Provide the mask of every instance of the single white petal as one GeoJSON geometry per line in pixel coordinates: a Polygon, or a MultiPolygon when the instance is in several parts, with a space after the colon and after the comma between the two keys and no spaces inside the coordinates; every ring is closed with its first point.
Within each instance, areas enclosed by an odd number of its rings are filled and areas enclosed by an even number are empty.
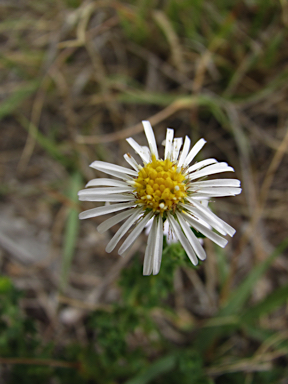
{"type": "Polygon", "coordinates": [[[161,216],[159,215],[157,219],[157,225],[156,229],[154,254],[153,265],[153,275],[157,275],[158,274],[160,269],[162,256],[163,246],[163,221],[161,216]]]}
{"type": "Polygon", "coordinates": [[[122,187],[115,187],[107,188],[109,187],[99,188],[90,188],[82,190],[81,189],[78,193],[79,196],[88,195],[99,195],[112,194],[116,194],[126,192],[133,192],[134,189],[126,184],[126,186],[122,187]]]}
{"type": "Polygon", "coordinates": [[[191,226],[208,238],[221,247],[224,248],[228,242],[228,240],[220,236],[214,232],[210,229],[203,225],[197,220],[187,213],[183,213],[185,219],[188,223],[191,226]]]}
{"type": "Polygon", "coordinates": [[[192,186],[188,189],[188,191],[193,193],[194,190],[195,192],[191,197],[203,195],[203,196],[212,197],[213,197],[235,196],[241,193],[242,189],[240,188],[215,187],[199,188],[192,186]]]}
{"type": "Polygon", "coordinates": [[[96,178],[98,179],[93,179],[88,182],[85,187],[100,186],[108,186],[119,187],[123,187],[127,186],[127,183],[123,181],[113,179],[103,178],[96,178]]]}
{"type": "Polygon", "coordinates": [[[189,226],[184,219],[182,213],[176,212],[176,215],[181,226],[189,242],[193,248],[196,254],[200,260],[205,260],[206,258],[206,253],[202,247],[198,239],[190,228],[189,226]]]}
{"type": "Polygon", "coordinates": [[[145,163],[149,163],[151,159],[146,150],[142,147],[132,138],[125,139],[135,151],[141,158],[145,163]]]}
{"type": "Polygon", "coordinates": [[[173,129],[167,128],[166,134],[165,149],[165,157],[164,155],[165,160],[167,159],[171,159],[172,153],[172,147],[173,143],[174,131],[173,129]]]}
{"type": "Polygon", "coordinates": [[[195,182],[191,183],[194,186],[201,187],[199,188],[206,187],[240,187],[241,184],[239,180],[235,179],[217,179],[213,180],[208,180],[195,182]]]}
{"type": "Polygon", "coordinates": [[[101,161],[95,161],[89,166],[91,167],[109,174],[110,170],[111,171],[126,175],[130,175],[136,177],[138,176],[138,172],[135,171],[128,168],[105,162],[101,161]]]}
{"type": "Polygon", "coordinates": [[[151,125],[149,121],[142,121],[142,122],[147,140],[148,142],[151,153],[151,155],[155,155],[155,156],[158,161],[158,151],[154,133],[151,125]]]}
{"type": "Polygon", "coordinates": [[[172,156],[172,160],[173,162],[177,160],[178,158],[181,146],[182,146],[183,140],[182,138],[175,138],[173,142],[172,156]]]}
{"type": "Polygon", "coordinates": [[[118,253],[121,255],[130,247],[139,236],[146,225],[151,218],[153,214],[153,212],[151,212],[141,220],[136,226],[123,243],[119,249],[118,253]]]}
{"type": "Polygon", "coordinates": [[[129,209],[129,210],[122,212],[106,220],[97,227],[97,229],[99,233],[103,233],[112,227],[133,214],[134,210],[133,209],[129,209]]]}
{"type": "Polygon", "coordinates": [[[190,143],[191,141],[187,135],[185,138],[183,149],[180,155],[180,157],[178,163],[178,167],[181,168],[184,163],[185,160],[188,154],[190,147],[190,143]]]}
{"type": "Polygon", "coordinates": [[[141,167],[132,156],[128,153],[129,154],[124,154],[124,158],[131,167],[135,169],[136,172],[137,170],[137,174],[138,173],[141,167]]]}
{"type": "Polygon", "coordinates": [[[107,174],[111,175],[111,176],[119,178],[125,181],[126,182],[128,182],[132,180],[132,177],[128,175],[121,172],[118,172],[111,169],[112,170],[107,170],[105,171],[101,170],[101,171],[106,173],[107,174]]]}
{"type": "Polygon", "coordinates": [[[143,267],[143,275],[149,275],[152,273],[153,265],[153,258],[154,254],[153,253],[155,246],[156,238],[156,234],[157,222],[155,217],[154,216],[152,226],[148,236],[147,246],[145,252],[143,267]]]}
{"type": "Polygon", "coordinates": [[[188,178],[190,181],[196,179],[213,174],[230,171],[234,173],[234,169],[231,167],[226,164],[228,163],[223,162],[222,163],[218,163],[210,165],[205,168],[195,172],[188,175],[188,178]]]}
{"type": "MultiPolygon", "coordinates": [[[[208,208],[203,207],[200,203],[195,201],[196,200],[190,199],[189,198],[187,199],[198,208],[201,212],[205,214],[216,223],[222,227],[226,233],[224,233],[224,235],[228,234],[231,237],[235,234],[236,230],[228,224],[221,219],[216,215],[208,208]]],[[[215,226],[214,227],[215,229],[219,231],[215,226]]]]}
{"type": "Polygon", "coordinates": [[[85,219],[93,217],[95,217],[108,214],[129,208],[130,208],[135,205],[135,202],[130,202],[128,203],[122,203],[105,206],[95,208],[87,210],[79,214],[79,219],[85,219]]]}
{"type": "Polygon", "coordinates": [[[185,251],[187,255],[190,259],[193,264],[196,265],[198,264],[198,260],[194,251],[189,242],[183,233],[178,223],[177,222],[169,212],[167,216],[169,223],[170,227],[178,238],[185,251]]]}
{"type": "Polygon", "coordinates": [[[92,193],[91,194],[87,194],[83,195],[84,194],[79,195],[79,200],[82,201],[89,201],[108,202],[122,202],[136,200],[135,196],[131,194],[132,195],[119,194],[111,195],[113,194],[108,195],[110,194],[97,195],[92,193]]]}
{"type": "Polygon", "coordinates": [[[190,173],[200,168],[202,168],[212,164],[217,163],[217,160],[213,158],[210,158],[199,162],[188,168],[187,172],[190,173]]]}
{"type": "Polygon", "coordinates": [[[134,223],[139,217],[141,213],[142,212],[143,212],[141,208],[137,208],[139,209],[135,209],[134,213],[128,218],[115,234],[112,238],[107,245],[106,250],[107,254],[108,253],[112,252],[120,240],[127,232],[134,223]]]}
{"type": "Polygon", "coordinates": [[[205,144],[207,142],[202,138],[194,145],[188,155],[184,161],[184,166],[188,166],[195,157],[199,152],[205,144]]]}

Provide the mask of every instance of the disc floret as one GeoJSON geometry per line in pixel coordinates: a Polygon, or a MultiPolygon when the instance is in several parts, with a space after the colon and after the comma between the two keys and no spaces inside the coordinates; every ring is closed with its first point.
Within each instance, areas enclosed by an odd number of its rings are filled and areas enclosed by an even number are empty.
{"type": "Polygon", "coordinates": [[[135,193],[138,199],[138,204],[142,205],[144,209],[151,209],[156,212],[160,212],[161,216],[165,211],[174,211],[179,203],[183,203],[185,198],[187,195],[186,191],[187,187],[185,181],[186,181],[185,177],[177,167],[177,165],[168,159],[164,160],[157,160],[155,156],[152,155],[152,161],[148,163],[139,171],[137,179],[134,181],[135,193]]]}

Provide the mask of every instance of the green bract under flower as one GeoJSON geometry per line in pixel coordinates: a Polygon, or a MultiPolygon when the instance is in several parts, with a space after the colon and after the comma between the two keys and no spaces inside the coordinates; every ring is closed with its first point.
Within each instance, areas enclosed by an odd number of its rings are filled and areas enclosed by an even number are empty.
{"type": "Polygon", "coordinates": [[[210,158],[190,165],[206,142],[202,138],[190,149],[190,140],[186,135],[184,145],[182,138],[174,138],[174,129],[167,129],[164,159],[159,158],[155,137],[149,121],[142,121],[149,147],[140,146],[133,138],[127,138],[128,142],[142,160],[141,165],[129,154],[123,155],[131,169],[99,161],[93,162],[90,166],[116,178],[100,178],[92,180],[86,185],[87,189],[79,191],[79,200],[112,203],[108,205],[91,209],[80,214],[81,219],[112,213],[113,217],[108,219],[98,226],[98,231],[102,233],[122,221],[125,221],[109,242],[106,248],[106,252],[111,252],[117,245],[124,235],[129,232],[128,236],[119,248],[119,254],[124,253],[133,243],[148,224],[151,226],[144,258],[144,275],[157,274],[160,270],[163,241],[163,231],[164,221],[168,222],[169,230],[181,243],[192,263],[196,265],[199,259],[205,260],[206,254],[199,240],[192,231],[191,227],[198,231],[223,248],[228,242],[223,236],[228,235],[233,236],[235,232],[233,228],[218,217],[207,207],[210,197],[232,196],[241,193],[240,182],[234,179],[224,179],[204,180],[205,176],[234,170],[225,163],[210,158]]]}

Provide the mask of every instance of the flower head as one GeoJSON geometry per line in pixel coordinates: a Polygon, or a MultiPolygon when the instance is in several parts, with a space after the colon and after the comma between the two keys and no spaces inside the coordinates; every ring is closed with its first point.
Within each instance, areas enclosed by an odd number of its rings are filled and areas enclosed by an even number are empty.
{"type": "Polygon", "coordinates": [[[91,180],[85,187],[93,187],[79,191],[79,199],[83,201],[96,201],[114,203],[85,211],[80,214],[80,219],[84,219],[112,213],[112,217],[100,224],[97,229],[102,233],[121,221],[125,221],[109,242],[106,248],[106,252],[111,252],[117,245],[121,238],[133,227],[127,238],[120,247],[118,253],[121,255],[133,244],[149,221],[152,220],[144,260],[143,275],[158,274],[161,262],[163,242],[163,224],[168,221],[169,229],[180,242],[191,261],[195,266],[199,260],[206,259],[206,254],[199,240],[190,227],[192,227],[223,248],[228,242],[223,236],[228,235],[232,237],[235,232],[233,228],[214,214],[208,207],[207,203],[211,197],[233,196],[241,193],[240,181],[233,179],[222,179],[204,180],[208,175],[235,170],[226,163],[218,162],[212,158],[189,165],[207,141],[201,139],[190,149],[190,139],[186,136],[182,150],[183,138],[174,138],[174,130],[167,128],[164,159],[159,158],[155,137],[149,121],[142,121],[149,147],[140,146],[134,139],[128,137],[127,141],[142,160],[143,164],[139,164],[130,154],[125,154],[124,158],[132,168],[127,168],[100,161],[94,161],[90,166],[118,179],[100,178],[91,180]]]}

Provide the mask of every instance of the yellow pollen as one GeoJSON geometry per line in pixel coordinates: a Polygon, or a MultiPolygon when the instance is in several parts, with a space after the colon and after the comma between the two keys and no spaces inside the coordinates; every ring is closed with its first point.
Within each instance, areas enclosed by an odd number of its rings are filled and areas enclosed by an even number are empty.
{"type": "Polygon", "coordinates": [[[185,177],[170,160],[156,160],[155,156],[152,156],[152,161],[144,166],[139,172],[137,178],[134,182],[134,192],[137,196],[139,203],[144,206],[144,209],[148,208],[161,213],[161,216],[164,211],[175,211],[177,204],[184,202],[184,199],[187,195],[186,190],[185,177]]]}

